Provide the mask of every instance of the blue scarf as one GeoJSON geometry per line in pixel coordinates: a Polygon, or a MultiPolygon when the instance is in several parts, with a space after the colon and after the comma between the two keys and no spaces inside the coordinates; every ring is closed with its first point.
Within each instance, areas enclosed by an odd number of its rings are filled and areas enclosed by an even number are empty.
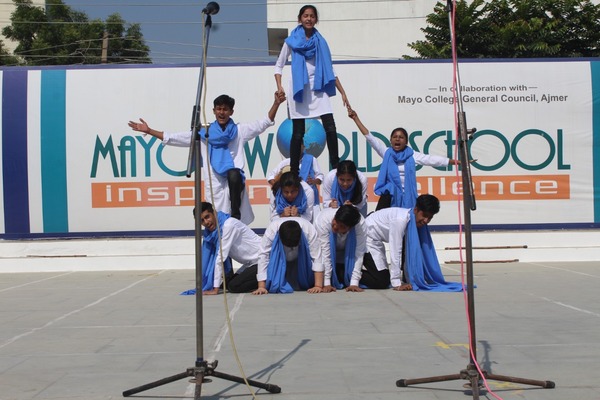
{"type": "MultiPolygon", "coordinates": [[[[299,175],[302,180],[306,182],[309,177],[314,178],[315,174],[313,166],[313,161],[314,157],[311,154],[304,152],[301,158],[301,161],[299,175]]],[[[310,185],[313,190],[314,194],[314,205],[320,205],[319,192],[316,184],[310,185]]]]}
{"type": "Polygon", "coordinates": [[[294,101],[302,103],[304,86],[309,83],[309,79],[305,60],[315,58],[315,65],[314,86],[312,90],[319,92],[324,92],[331,96],[336,95],[336,78],[333,71],[330,51],[327,42],[320,34],[317,29],[313,29],[313,35],[307,40],[304,29],[300,24],[291,33],[285,41],[292,51],[291,68],[292,66],[293,97],[294,101]]]}
{"type": "Polygon", "coordinates": [[[423,290],[441,292],[455,292],[462,291],[462,284],[459,282],[446,282],[443,276],[431,237],[429,229],[427,225],[417,228],[415,219],[414,211],[410,210],[410,220],[407,227],[406,238],[406,247],[405,270],[408,275],[408,280],[411,284],[414,291],[423,290]]]}
{"type": "Polygon", "coordinates": [[[307,199],[306,194],[302,186],[300,186],[298,194],[292,203],[288,202],[282,194],[282,188],[279,188],[275,196],[275,201],[276,211],[279,216],[286,207],[293,206],[297,207],[299,216],[305,213],[307,208],[307,199]]]}
{"type": "Polygon", "coordinates": [[[374,189],[375,193],[380,196],[387,192],[392,195],[392,201],[391,206],[411,209],[415,207],[417,195],[416,174],[415,162],[413,156],[414,152],[410,147],[406,147],[403,151],[397,152],[390,147],[385,153],[374,189]],[[404,164],[404,187],[403,187],[398,167],[399,164],[404,164]]]}
{"type": "MultiPolygon", "coordinates": [[[[202,290],[204,291],[213,289],[214,281],[214,274],[217,257],[219,257],[219,239],[217,229],[210,231],[207,229],[203,229],[202,260],[203,285],[202,290]]],[[[222,212],[217,213],[218,226],[221,231],[225,221],[230,217],[230,215],[222,212]]],[[[230,258],[226,258],[224,266],[225,272],[225,276],[233,271],[230,258]]]]}
{"type": "Polygon", "coordinates": [[[340,281],[336,271],[336,247],[337,235],[333,232],[330,233],[330,250],[332,262],[332,267],[331,284],[337,289],[341,289],[350,286],[352,274],[354,268],[355,260],[356,238],[356,233],[354,228],[352,228],[347,235],[344,252],[344,264],[345,268],[344,272],[343,280],[340,281]]]}
{"type": "MultiPolygon", "coordinates": [[[[267,269],[267,273],[266,288],[269,293],[292,293],[293,290],[290,284],[285,280],[287,264],[284,247],[279,237],[279,233],[277,233],[272,244],[269,262],[267,269]]],[[[298,283],[303,290],[308,290],[314,286],[314,275],[312,271],[312,260],[309,249],[308,243],[304,234],[302,232],[298,252],[298,283]]]]}
{"type": "Polygon", "coordinates": [[[340,207],[347,201],[351,201],[354,194],[354,190],[356,185],[356,178],[352,184],[349,188],[345,190],[340,187],[338,183],[337,176],[333,182],[331,190],[331,198],[332,200],[336,199],[338,203],[338,207],[340,207]]]}
{"type": "MultiPolygon", "coordinates": [[[[227,124],[225,130],[222,129],[220,125],[216,121],[210,124],[208,129],[209,133],[208,141],[207,145],[210,156],[210,162],[213,169],[218,175],[226,175],[227,171],[235,168],[235,166],[228,147],[229,143],[235,139],[238,134],[238,130],[237,126],[231,118],[227,124]]],[[[204,138],[204,128],[202,128],[199,134],[204,138]]]]}

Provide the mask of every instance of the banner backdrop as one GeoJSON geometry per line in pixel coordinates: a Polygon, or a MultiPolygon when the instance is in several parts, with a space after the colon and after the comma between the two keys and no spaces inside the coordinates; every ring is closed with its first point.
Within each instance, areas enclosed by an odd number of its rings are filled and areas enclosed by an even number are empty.
{"type": "MultiPolygon", "coordinates": [[[[189,149],[162,145],[157,139],[131,131],[126,122],[143,117],[152,128],[172,132],[189,130],[198,85],[199,67],[126,66],[122,67],[1,68],[1,134],[0,231],[2,238],[117,235],[122,236],[168,235],[192,233],[193,179],[184,177],[189,149]]],[[[592,60],[522,61],[460,62],[461,92],[468,127],[477,129],[469,143],[477,206],[471,217],[475,228],[495,229],[594,228],[600,226],[599,178],[600,96],[600,63],[592,60]]],[[[418,152],[456,157],[453,67],[450,62],[372,62],[368,63],[339,63],[334,66],[352,105],[372,134],[387,142],[392,129],[403,126],[410,134],[410,145],[418,152]]],[[[212,100],[223,92],[237,99],[233,120],[246,123],[265,116],[273,101],[275,86],[272,64],[246,66],[215,66],[207,68],[206,96],[201,105],[207,121],[213,121],[212,100]]],[[[265,177],[283,158],[277,146],[277,131],[288,115],[285,103],[279,109],[274,126],[246,145],[246,183],[256,217],[252,227],[261,230],[268,225],[270,188],[265,177]]],[[[348,115],[338,95],[333,101],[341,159],[352,159],[369,178],[369,211],[374,210],[377,199],[372,190],[382,160],[368,145],[348,115]]],[[[432,226],[453,229],[460,223],[458,197],[462,192],[457,167],[439,168],[424,167],[417,170],[419,192],[437,195],[443,204],[432,226]]],[[[318,159],[322,172],[330,171],[326,149],[318,159]]]]}

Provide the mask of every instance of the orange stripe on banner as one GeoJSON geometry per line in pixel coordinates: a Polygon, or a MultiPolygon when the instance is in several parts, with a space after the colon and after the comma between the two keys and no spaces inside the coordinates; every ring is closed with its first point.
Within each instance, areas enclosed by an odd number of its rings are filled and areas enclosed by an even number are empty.
{"type": "MultiPolygon", "coordinates": [[[[177,206],[194,206],[194,182],[190,181],[146,182],[96,182],[91,184],[92,196],[92,208],[158,207],[177,206]]],[[[525,176],[477,176],[473,178],[477,200],[543,200],[570,199],[570,175],[527,175],[525,176]]],[[[462,191],[462,182],[457,182],[455,176],[421,176],[417,178],[418,192],[433,194],[443,201],[455,200],[462,191]]],[[[269,204],[270,186],[265,179],[246,179],[246,186],[252,205],[264,205],[269,204]]],[[[376,202],[378,197],[373,191],[373,186],[376,181],[376,177],[370,177],[368,192],[369,202],[376,202]]],[[[206,198],[202,192],[202,199],[206,198]]]]}
{"type": "MultiPolygon", "coordinates": [[[[96,182],[91,184],[92,198],[92,208],[110,208],[188,206],[194,206],[194,181],[141,182],[96,182]]],[[[249,197],[252,204],[269,204],[269,198],[270,186],[265,179],[246,180],[249,197]]],[[[201,195],[205,200],[203,187],[201,195]]]]}
{"type": "MultiPolygon", "coordinates": [[[[514,176],[473,176],[474,192],[478,200],[557,200],[570,198],[570,175],[516,175],[514,176]]],[[[433,194],[441,200],[455,200],[458,195],[462,195],[462,181],[457,182],[456,177],[444,177],[436,176],[432,177],[417,177],[418,192],[433,194]]]]}

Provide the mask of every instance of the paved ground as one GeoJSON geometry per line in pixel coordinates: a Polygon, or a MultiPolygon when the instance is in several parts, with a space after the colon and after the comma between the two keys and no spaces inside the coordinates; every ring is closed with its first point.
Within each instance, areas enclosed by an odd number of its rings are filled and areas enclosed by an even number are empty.
{"type": "MultiPolygon", "coordinates": [[[[203,298],[202,335],[197,335],[195,298],[178,294],[194,286],[194,271],[167,269],[163,271],[130,271],[0,274],[0,400],[53,399],[120,399],[123,391],[183,372],[194,365],[198,353],[208,360],[218,359],[217,371],[240,376],[226,324],[223,295],[203,298]]],[[[305,294],[254,296],[248,294],[227,296],[236,348],[248,378],[282,387],[278,395],[255,389],[257,399],[413,399],[417,400],[473,398],[463,387],[464,379],[398,388],[396,380],[460,373],[468,364],[468,334],[463,294],[380,291],[359,293],[305,294]]],[[[478,358],[483,368],[497,374],[557,383],[554,390],[492,380],[488,384],[499,398],[537,400],[600,399],[600,262],[580,263],[542,263],[476,264],[475,314],[478,358]]],[[[135,394],[130,398],[175,399],[193,398],[194,385],[186,378],[135,394]]],[[[201,386],[204,399],[253,398],[246,386],[215,378],[201,386]]],[[[443,268],[448,280],[459,280],[457,266],[443,268]]],[[[494,395],[484,392],[481,398],[492,399],[494,395]]]]}

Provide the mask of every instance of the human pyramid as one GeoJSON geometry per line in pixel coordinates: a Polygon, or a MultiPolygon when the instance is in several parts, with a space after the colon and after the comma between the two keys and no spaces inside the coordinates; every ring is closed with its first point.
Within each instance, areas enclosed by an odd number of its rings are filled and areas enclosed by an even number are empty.
{"type": "MultiPolygon", "coordinates": [[[[345,91],[333,68],[331,54],[326,41],[317,30],[318,14],[315,6],[304,5],[298,15],[298,25],[285,41],[275,66],[276,93],[266,118],[249,123],[235,123],[231,117],[234,111],[235,100],[227,95],[218,96],[213,103],[214,122],[208,126],[208,140],[203,127],[199,134],[210,157],[203,157],[204,163],[210,163],[210,174],[203,165],[205,188],[212,187],[213,203],[203,202],[199,216],[203,228],[202,261],[204,295],[216,295],[223,286],[223,270],[226,289],[233,293],[251,292],[257,295],[272,293],[290,293],[301,290],[311,293],[328,293],[343,289],[350,292],[361,292],[366,289],[462,291],[461,283],[445,282],[427,226],[439,209],[439,200],[431,194],[417,195],[416,165],[439,167],[460,164],[456,159],[419,153],[408,147],[408,132],[403,128],[395,128],[390,135],[390,146],[372,135],[349,104],[345,91]],[[262,238],[248,227],[254,217],[245,186],[243,146],[273,125],[278,108],[287,99],[292,126],[290,158],[282,161],[267,178],[273,189],[270,201],[270,222],[262,238]],[[338,91],[350,117],[372,148],[384,159],[373,191],[380,197],[375,211],[367,215],[367,179],[351,160],[339,161],[336,128],[330,100],[338,91]],[[304,151],[305,118],[321,118],[325,131],[331,171],[324,177],[316,158],[304,151]],[[291,55],[291,75],[287,95],[282,85],[282,71],[291,55]],[[234,272],[231,260],[242,266],[234,272]],[[391,263],[387,259],[385,242],[389,249],[391,263]],[[322,194],[322,211],[320,205],[319,186],[322,194]]],[[[140,117],[140,122],[128,121],[133,130],[159,138],[164,145],[189,146],[192,131],[172,133],[154,130],[140,117]]]]}

